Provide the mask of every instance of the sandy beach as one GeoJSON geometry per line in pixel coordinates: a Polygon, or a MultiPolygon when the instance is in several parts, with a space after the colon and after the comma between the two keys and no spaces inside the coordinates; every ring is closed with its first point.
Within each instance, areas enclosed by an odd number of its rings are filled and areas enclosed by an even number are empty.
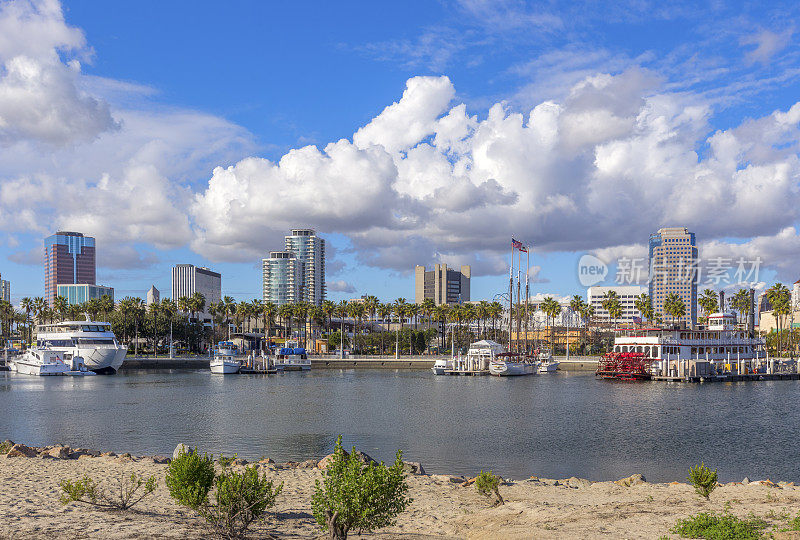
{"type": "MultiPolygon", "coordinates": [[[[581,479],[515,479],[500,488],[507,504],[494,508],[467,481],[445,475],[409,475],[410,494],[415,500],[394,526],[364,537],[393,538],[658,538],[667,534],[678,519],[702,511],[722,512],[726,507],[736,516],[744,517],[752,513],[765,519],[776,531],[785,525],[787,516],[795,517],[800,511],[800,489],[790,483],[762,481],[728,483],[714,490],[710,501],[703,501],[687,483],[649,483],[636,479],[620,482],[592,482],[581,479]]],[[[209,533],[202,520],[172,501],[165,486],[166,458],[140,457],[58,447],[43,447],[0,456],[0,538],[207,538],[209,533]],[[80,503],[60,504],[60,479],[78,479],[85,473],[104,485],[113,486],[121,474],[155,475],[160,482],[156,492],[131,511],[103,511],[80,503]]],[[[285,486],[275,507],[264,522],[252,527],[253,537],[314,538],[321,534],[311,514],[310,501],[315,482],[323,474],[314,461],[279,464],[262,462],[257,465],[285,486]]],[[[778,533],[775,538],[798,538],[797,533],[778,533]]]]}

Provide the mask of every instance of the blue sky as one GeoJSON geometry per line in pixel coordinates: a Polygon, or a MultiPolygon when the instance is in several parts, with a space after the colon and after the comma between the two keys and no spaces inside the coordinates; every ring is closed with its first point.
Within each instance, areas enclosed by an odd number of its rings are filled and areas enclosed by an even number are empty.
{"type": "Polygon", "coordinates": [[[385,300],[413,296],[413,265],[438,262],[474,265],[473,297],[490,298],[505,287],[508,240],[512,234],[535,246],[536,291],[564,295],[583,292],[575,270],[580,255],[591,251],[610,263],[620,256],[643,256],[648,235],[660,226],[685,225],[697,233],[702,257],[761,257],[765,264],[759,281],[795,280],[800,259],[798,165],[800,70],[795,4],[621,2],[616,4],[455,1],[395,3],[263,2],[47,2],[0,2],[0,144],[0,274],[12,282],[13,299],[43,294],[42,238],[57,227],[81,230],[98,238],[100,282],[116,287],[117,296],[143,295],[151,283],[168,292],[170,266],[181,261],[206,265],[223,272],[223,291],[243,300],[260,296],[260,255],[281,247],[282,237],[291,226],[315,226],[332,247],[328,280],[334,300],[373,293],[385,300]]]}

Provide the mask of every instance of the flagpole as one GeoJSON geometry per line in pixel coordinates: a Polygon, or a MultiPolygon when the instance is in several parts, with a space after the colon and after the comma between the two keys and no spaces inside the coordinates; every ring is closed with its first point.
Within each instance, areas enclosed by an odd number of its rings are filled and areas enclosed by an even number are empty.
{"type": "Polygon", "coordinates": [[[511,251],[510,267],[509,280],[509,315],[508,338],[508,352],[511,352],[512,348],[511,333],[513,325],[513,265],[514,243],[513,237],[512,236],[511,251]]]}

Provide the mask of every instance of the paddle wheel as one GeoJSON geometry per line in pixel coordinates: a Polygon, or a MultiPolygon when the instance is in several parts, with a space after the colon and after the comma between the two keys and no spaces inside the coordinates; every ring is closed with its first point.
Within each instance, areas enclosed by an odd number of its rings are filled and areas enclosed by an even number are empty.
{"type": "Polygon", "coordinates": [[[599,361],[596,376],[607,379],[630,380],[648,380],[651,378],[650,367],[652,360],[643,353],[633,352],[611,352],[604,355],[599,361]]]}

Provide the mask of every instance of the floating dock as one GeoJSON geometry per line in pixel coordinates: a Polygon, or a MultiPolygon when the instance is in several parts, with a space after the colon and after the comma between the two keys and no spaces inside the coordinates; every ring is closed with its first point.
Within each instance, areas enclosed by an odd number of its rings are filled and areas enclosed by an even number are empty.
{"type": "Polygon", "coordinates": [[[757,381],[792,380],[800,380],[800,374],[796,373],[776,373],[772,374],[762,373],[757,373],[753,374],[712,375],[704,376],[652,376],[651,380],[657,381],[674,382],[700,383],[713,382],[734,382],[757,381]]]}

